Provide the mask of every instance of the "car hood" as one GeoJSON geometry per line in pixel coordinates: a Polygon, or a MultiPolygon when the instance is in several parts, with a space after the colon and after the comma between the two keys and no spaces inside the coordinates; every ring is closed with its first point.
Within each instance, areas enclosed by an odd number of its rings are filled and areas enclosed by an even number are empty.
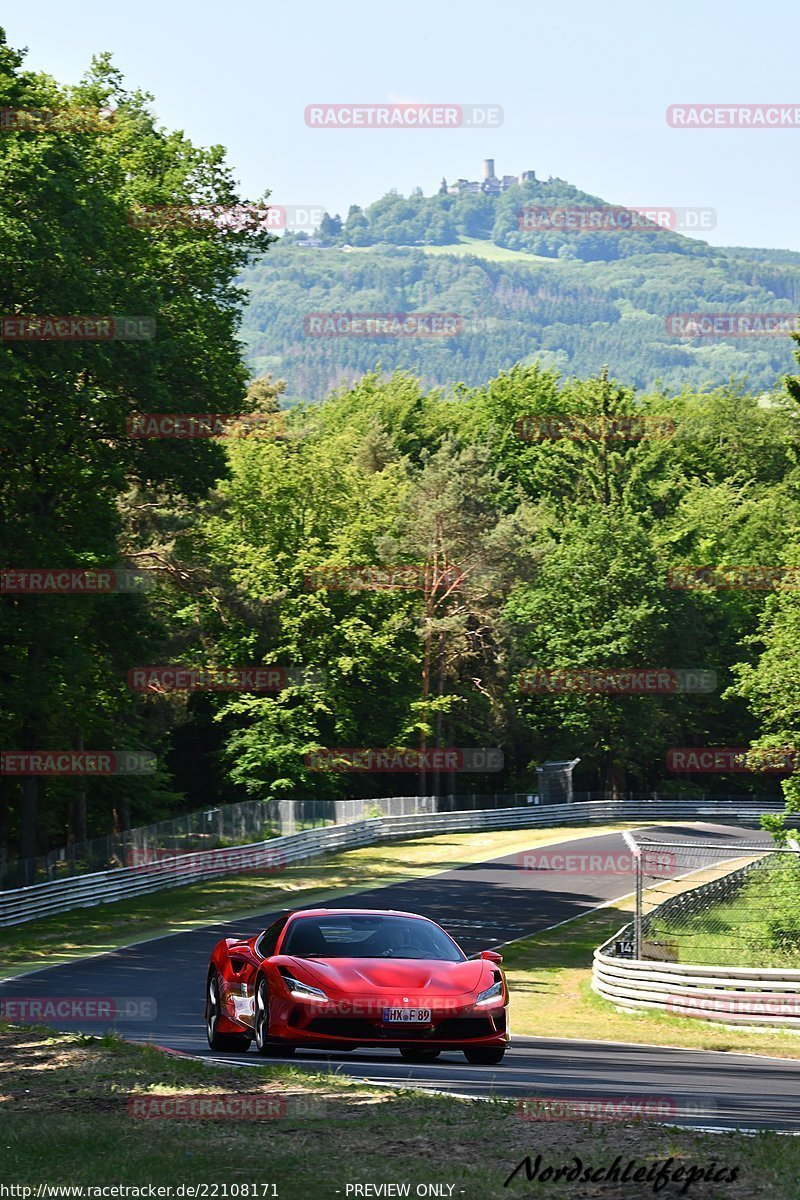
{"type": "Polygon", "coordinates": [[[471,960],[455,963],[426,960],[336,958],[332,959],[310,959],[281,956],[287,968],[300,972],[330,993],[334,990],[349,994],[395,994],[399,991],[407,993],[435,993],[445,996],[463,995],[477,991],[480,983],[485,979],[484,986],[489,986],[493,972],[483,960],[471,960]]]}

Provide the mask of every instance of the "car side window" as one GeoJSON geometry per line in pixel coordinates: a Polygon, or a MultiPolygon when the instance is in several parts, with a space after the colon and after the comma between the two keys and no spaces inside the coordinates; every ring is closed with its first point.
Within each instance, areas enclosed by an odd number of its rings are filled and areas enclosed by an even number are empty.
{"type": "Polygon", "coordinates": [[[271,956],[274,952],[279,937],[286,923],[287,918],[284,917],[273,923],[264,933],[259,940],[257,947],[259,955],[263,958],[271,956]]]}

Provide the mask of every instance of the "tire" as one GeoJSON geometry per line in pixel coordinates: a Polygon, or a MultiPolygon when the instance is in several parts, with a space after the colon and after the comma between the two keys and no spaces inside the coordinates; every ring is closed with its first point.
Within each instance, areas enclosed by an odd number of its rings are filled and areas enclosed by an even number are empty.
{"type": "Polygon", "coordinates": [[[234,1052],[244,1052],[248,1050],[251,1042],[251,1037],[247,1034],[238,1034],[220,1033],[217,1028],[221,1014],[220,992],[218,974],[214,968],[209,973],[206,992],[205,1013],[206,1032],[209,1046],[213,1051],[234,1052]]]}
{"type": "Polygon", "coordinates": [[[262,1057],[290,1057],[294,1055],[296,1047],[290,1043],[269,1039],[269,999],[266,979],[262,975],[257,979],[254,1015],[254,1026],[256,1050],[262,1057]]]}
{"type": "Polygon", "coordinates": [[[400,1047],[400,1053],[403,1058],[408,1061],[418,1063],[423,1063],[435,1061],[440,1056],[441,1050],[422,1047],[400,1047]]]}
{"type": "Polygon", "coordinates": [[[500,1063],[503,1059],[505,1052],[505,1046],[496,1048],[494,1047],[487,1048],[479,1047],[468,1049],[464,1049],[464,1054],[467,1062],[473,1065],[495,1065],[500,1063]]]}

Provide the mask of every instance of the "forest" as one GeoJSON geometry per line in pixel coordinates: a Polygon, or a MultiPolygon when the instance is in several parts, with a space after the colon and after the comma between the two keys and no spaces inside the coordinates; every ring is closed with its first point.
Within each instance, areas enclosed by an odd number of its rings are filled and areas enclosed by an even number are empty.
{"type": "Polygon", "coordinates": [[[25,69],[19,53],[0,43],[2,106],[30,110],[113,112],[115,120],[90,128],[7,128],[0,146],[4,314],[119,314],[148,318],[150,335],[138,340],[6,338],[0,347],[3,585],[0,597],[3,773],[0,777],[0,847],[20,858],[109,830],[238,799],[531,791],[544,760],[580,758],[575,786],[603,793],[743,794],[795,796],[795,778],[773,764],[800,736],[800,568],[799,377],[785,374],[800,338],[727,348],[757,382],[702,383],[706,366],[670,359],[670,381],[638,387],[629,370],[640,321],[620,316],[623,272],[655,322],[672,306],[698,308],[700,270],[727,280],[719,297],[759,308],[796,265],[694,251],[633,254],[606,263],[603,289],[561,259],[557,283],[550,267],[428,257],[418,247],[360,255],[277,244],[263,228],[197,223],[146,225],[130,220],[137,205],[240,204],[222,148],[202,149],[157,123],[149,96],[131,91],[105,56],[71,89],[25,69]],[[263,356],[280,358],[309,308],[498,315],[498,333],[467,333],[454,356],[442,343],[397,339],[399,360],[363,367],[358,339],[338,343],[338,382],[326,387],[327,363],[299,351],[292,382],[241,358],[247,306],[250,321],[270,319],[263,356]],[[12,766],[21,753],[137,753],[152,769],[109,775],[24,774],[12,766]],[[142,586],[31,594],[19,586],[19,572],[127,573],[142,586]],[[427,756],[417,775],[342,770],[333,750],[407,748],[427,756]],[[612,687],[530,687],[531,672],[545,678],[613,672],[667,673],[668,685],[645,694],[612,687]],[[679,747],[753,748],[742,770],[671,771],[679,747]],[[459,774],[443,749],[501,749],[502,770],[459,774]],[[582,345],[599,358],[599,368],[575,375],[558,357],[582,345]],[[531,327],[550,349],[549,363],[517,352],[531,327]],[[306,297],[310,273],[326,275],[327,301],[306,297]],[[518,339],[493,305],[518,313],[518,339]],[[702,671],[703,691],[679,683],[702,671]]]}
{"type": "MultiPolygon", "coordinates": [[[[413,371],[427,387],[481,386],[512,362],[555,368],[565,376],[586,378],[610,364],[619,380],[642,391],[659,387],[708,389],[735,381],[753,392],[769,391],[793,365],[787,337],[675,336],[667,319],[675,313],[797,313],[800,290],[800,256],[760,258],[755,251],[715,248],[667,230],[647,233],[551,234],[553,256],[528,251],[458,234],[451,245],[377,242],[362,248],[286,233],[266,255],[247,266],[241,277],[248,291],[240,335],[249,369],[286,380],[286,401],[321,400],[331,391],[373,369],[413,371]],[[316,337],[309,325],[309,313],[417,312],[455,314],[460,318],[456,334],[446,337],[316,337]],[[600,238],[629,253],[583,260],[579,254],[581,238],[600,238]]],[[[379,226],[382,235],[402,237],[398,225],[379,226]]],[[[529,234],[512,233],[505,241],[529,240],[529,234]]],[[[599,244],[590,253],[606,254],[599,244]]]]}

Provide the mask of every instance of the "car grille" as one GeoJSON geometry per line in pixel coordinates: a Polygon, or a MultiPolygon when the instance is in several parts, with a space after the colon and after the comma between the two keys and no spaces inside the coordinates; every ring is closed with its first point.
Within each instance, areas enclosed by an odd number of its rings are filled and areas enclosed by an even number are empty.
{"type": "Polygon", "coordinates": [[[453,1040],[487,1037],[496,1033],[498,1029],[488,1017],[473,1017],[443,1019],[432,1028],[423,1024],[403,1023],[387,1025],[364,1018],[320,1017],[311,1020],[305,1028],[306,1032],[323,1034],[356,1040],[361,1039],[402,1041],[436,1040],[440,1039],[453,1040]]]}
{"type": "Polygon", "coordinates": [[[364,1037],[374,1038],[378,1035],[378,1026],[365,1018],[349,1018],[335,1017],[329,1018],[319,1017],[314,1019],[305,1027],[307,1031],[336,1036],[351,1038],[364,1037]]]}
{"type": "Polygon", "coordinates": [[[450,1039],[475,1038],[492,1035],[496,1030],[489,1017],[465,1017],[444,1019],[438,1025],[436,1031],[439,1037],[450,1039]]]}

